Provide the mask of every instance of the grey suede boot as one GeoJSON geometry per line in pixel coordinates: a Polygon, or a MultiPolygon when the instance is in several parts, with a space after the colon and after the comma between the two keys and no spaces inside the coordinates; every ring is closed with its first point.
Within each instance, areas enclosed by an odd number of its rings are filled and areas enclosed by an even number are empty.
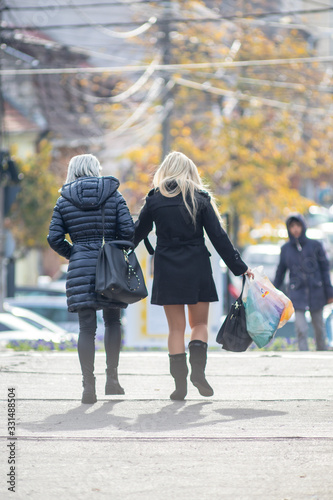
{"type": "Polygon", "coordinates": [[[181,353],[179,354],[169,355],[170,367],[170,373],[175,381],[175,390],[170,396],[170,400],[184,400],[187,393],[187,381],[188,369],[186,361],[186,353],[181,353]]]}
{"type": "Polygon", "coordinates": [[[115,368],[107,368],[106,371],[106,376],[105,395],[120,395],[125,394],[125,393],[124,389],[120,386],[118,379],[117,367],[115,368]]]}
{"type": "Polygon", "coordinates": [[[84,404],[93,404],[97,402],[96,392],[95,387],[95,377],[93,376],[91,377],[84,377],[82,383],[84,390],[83,390],[81,402],[84,404]]]}
{"type": "Polygon", "coordinates": [[[199,340],[194,340],[189,343],[190,359],[191,369],[192,367],[190,379],[193,384],[199,391],[200,395],[207,397],[211,396],[215,393],[212,388],[208,383],[205,377],[205,370],[207,358],[207,350],[208,344],[199,340]]]}

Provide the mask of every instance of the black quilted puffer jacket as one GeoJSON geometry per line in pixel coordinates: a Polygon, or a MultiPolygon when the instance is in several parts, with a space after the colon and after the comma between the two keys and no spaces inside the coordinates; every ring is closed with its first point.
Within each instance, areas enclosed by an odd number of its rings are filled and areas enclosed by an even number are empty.
{"type": "Polygon", "coordinates": [[[95,276],[98,253],[102,243],[103,231],[101,205],[105,202],[105,241],[118,240],[133,240],[134,232],[134,225],[124,198],[117,190],[119,186],[119,181],[110,175],[106,177],[82,177],[75,181],[63,186],[54,210],[47,239],[52,249],[65,258],[69,259],[66,287],[67,301],[69,312],[75,312],[86,308],[101,309],[120,307],[126,308],[125,304],[111,302],[95,293],[95,276]],[[64,238],[67,233],[71,236],[72,244],[64,238]]]}

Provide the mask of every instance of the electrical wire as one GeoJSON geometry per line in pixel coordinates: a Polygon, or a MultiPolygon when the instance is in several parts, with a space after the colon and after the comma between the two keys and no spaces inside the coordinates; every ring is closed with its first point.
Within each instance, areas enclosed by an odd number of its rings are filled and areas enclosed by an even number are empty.
{"type": "Polygon", "coordinates": [[[40,46],[57,50],[61,50],[65,49],[72,53],[89,56],[94,56],[102,59],[116,61],[127,61],[128,57],[123,57],[110,54],[89,49],[74,45],[62,44],[58,42],[51,40],[46,41],[32,36],[20,34],[15,34],[13,38],[9,39],[3,39],[3,43],[5,43],[8,45],[15,42],[22,43],[29,45],[33,45],[40,46]]]}
{"type": "Polygon", "coordinates": [[[140,104],[131,116],[116,129],[106,134],[105,137],[107,139],[114,138],[126,130],[132,125],[139,120],[148,109],[154,100],[161,94],[162,88],[164,81],[162,78],[158,78],[153,84],[148,94],[146,99],[140,104]]]}
{"type": "MultiPolygon", "coordinates": [[[[163,64],[157,64],[155,69],[166,71],[179,71],[183,69],[193,69],[226,68],[274,66],[296,64],[305,64],[319,62],[329,62],[333,61],[333,56],[311,56],[313,57],[291,58],[273,59],[234,61],[229,61],[202,63],[163,64]]],[[[150,65],[134,65],[132,66],[110,67],[94,67],[50,68],[37,68],[33,70],[29,69],[6,69],[0,71],[0,75],[13,75],[50,74],[65,74],[88,73],[116,73],[146,71],[150,65]]]]}
{"type": "Polygon", "coordinates": [[[238,91],[232,91],[211,86],[209,83],[200,83],[177,77],[172,79],[176,84],[190,88],[203,91],[217,95],[236,98],[238,100],[244,100],[254,104],[260,103],[260,104],[287,110],[292,110],[319,115],[325,114],[326,115],[333,116],[333,111],[329,112],[326,108],[316,108],[305,105],[295,104],[297,103],[279,101],[272,99],[250,95],[248,95],[238,91]]]}
{"type": "MultiPolygon", "coordinates": [[[[333,85],[325,84],[314,85],[307,82],[283,82],[276,80],[250,78],[237,76],[237,82],[242,82],[250,84],[248,85],[253,85],[265,87],[273,87],[290,89],[302,92],[305,90],[315,90],[324,93],[333,94],[333,85]]],[[[182,74],[187,74],[194,75],[199,77],[208,78],[214,80],[223,80],[223,74],[222,76],[215,73],[211,73],[199,71],[183,71],[182,74]]]]}
{"type": "MultiPolygon", "coordinates": [[[[228,16],[205,18],[173,18],[156,20],[156,25],[164,25],[166,21],[169,23],[190,23],[217,22],[230,21],[240,19],[250,19],[254,18],[259,19],[272,16],[284,17],[294,15],[301,14],[306,15],[320,13],[324,13],[333,11],[333,7],[326,7],[328,8],[316,9],[295,10],[285,11],[257,12],[245,14],[236,14],[228,16]]],[[[14,31],[19,29],[28,31],[40,29],[44,30],[67,29],[79,29],[101,25],[99,23],[95,23],[80,24],[71,24],[40,26],[2,26],[7,30],[14,31]]],[[[139,26],[141,27],[149,21],[144,23],[135,21],[126,21],[128,22],[116,23],[103,23],[103,28],[110,27],[139,26]]]]}
{"type": "Polygon", "coordinates": [[[75,94],[83,98],[87,101],[93,103],[109,102],[114,103],[118,103],[122,102],[132,96],[136,93],[146,84],[149,79],[154,73],[157,65],[161,58],[158,54],[147,69],[133,85],[123,92],[117,95],[106,97],[108,96],[99,97],[87,94],[84,92],[74,87],[70,87],[70,91],[75,94]]]}
{"type": "Polygon", "coordinates": [[[315,24],[301,23],[296,23],[292,22],[284,23],[271,21],[267,21],[252,19],[240,19],[234,21],[234,23],[248,25],[248,26],[271,27],[279,28],[284,29],[293,29],[302,30],[317,29],[321,31],[325,31],[329,34],[332,34],[333,29],[327,26],[323,26],[315,24]]]}
{"type": "Polygon", "coordinates": [[[99,23],[92,23],[90,17],[81,8],[76,5],[72,3],[72,7],[80,16],[82,18],[90,23],[92,27],[97,30],[106,35],[113,38],[121,38],[126,39],[135,37],[140,35],[144,33],[150,29],[156,22],[157,18],[153,16],[145,23],[141,26],[131,31],[127,32],[119,32],[111,30],[107,28],[103,25],[99,23]]]}
{"type": "MultiPolygon", "coordinates": [[[[89,8],[94,8],[114,6],[120,6],[145,4],[149,4],[154,3],[154,0],[130,0],[132,1],[114,2],[100,3],[80,4],[74,6],[80,7],[89,8]]],[[[2,10],[23,11],[36,10],[40,10],[42,6],[38,4],[38,6],[7,6],[2,10]]],[[[46,5],[42,8],[49,9],[61,10],[66,9],[72,9],[73,5],[65,4],[59,4],[55,5],[46,5]]]]}
{"type": "MultiPolygon", "coordinates": [[[[103,150],[99,152],[99,156],[107,155],[107,158],[115,158],[127,151],[139,146],[141,147],[155,135],[159,127],[171,110],[173,106],[173,100],[168,100],[164,106],[159,106],[153,115],[138,125],[129,129],[120,136],[117,139],[114,143],[112,139],[107,141],[107,145],[103,150]]],[[[105,142],[103,137],[101,141],[105,142]]]]}
{"type": "Polygon", "coordinates": [[[331,6],[329,4],[321,2],[319,2],[315,0],[303,0],[304,2],[309,3],[316,5],[319,5],[325,7],[331,6]]]}
{"type": "Polygon", "coordinates": [[[242,77],[238,77],[238,81],[250,84],[250,85],[265,86],[292,89],[297,90],[302,92],[305,90],[316,90],[320,92],[326,92],[331,94],[333,91],[333,85],[310,85],[307,83],[279,82],[280,81],[266,80],[242,77]]]}

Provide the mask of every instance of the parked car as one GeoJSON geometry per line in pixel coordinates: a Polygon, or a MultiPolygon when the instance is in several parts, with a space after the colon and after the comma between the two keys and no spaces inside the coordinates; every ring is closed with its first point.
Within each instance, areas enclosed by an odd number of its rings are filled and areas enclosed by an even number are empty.
{"type": "Polygon", "coordinates": [[[310,227],[314,227],[320,224],[332,221],[332,214],[328,208],[314,205],[309,207],[308,213],[305,214],[305,218],[308,226],[310,227]]]}
{"type": "Polygon", "coordinates": [[[47,341],[59,342],[72,339],[72,336],[65,333],[53,332],[49,330],[42,330],[9,312],[0,313],[0,343],[7,342],[11,340],[39,340],[41,339],[47,341]]]}
{"type": "Polygon", "coordinates": [[[51,296],[66,296],[66,292],[65,289],[61,290],[57,290],[43,286],[44,287],[39,286],[35,287],[36,286],[22,286],[18,287],[15,287],[14,293],[15,297],[22,296],[46,296],[44,295],[51,296]]]}
{"type": "MultiPolygon", "coordinates": [[[[67,308],[67,302],[66,297],[58,296],[51,297],[49,296],[28,296],[24,297],[5,298],[5,304],[30,310],[52,321],[68,332],[73,332],[78,333],[79,329],[78,314],[69,312],[67,308]]],[[[97,333],[101,334],[104,330],[103,325],[102,313],[99,310],[97,315],[98,323],[97,333]]]]}
{"type": "Polygon", "coordinates": [[[275,277],[276,270],[279,263],[280,255],[280,246],[276,244],[258,244],[254,245],[250,245],[245,248],[242,254],[242,258],[247,265],[252,269],[256,267],[263,266],[265,273],[270,280],[273,281],[275,277]]]}
{"type": "Polygon", "coordinates": [[[68,332],[64,329],[55,323],[40,315],[28,309],[23,308],[4,303],[4,308],[5,312],[8,312],[14,316],[22,319],[34,327],[38,329],[43,331],[56,333],[60,335],[74,336],[77,337],[77,333],[68,332]]]}
{"type": "Polygon", "coordinates": [[[327,245],[328,249],[329,258],[332,266],[333,262],[333,222],[328,222],[320,224],[315,228],[321,231],[325,236],[325,245],[327,245]]]}

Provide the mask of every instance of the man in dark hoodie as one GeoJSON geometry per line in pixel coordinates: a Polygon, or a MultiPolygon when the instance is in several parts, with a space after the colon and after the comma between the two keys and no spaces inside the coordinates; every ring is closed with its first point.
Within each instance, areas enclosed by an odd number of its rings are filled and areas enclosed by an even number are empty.
{"type": "Polygon", "coordinates": [[[323,319],[323,308],[325,304],[333,302],[333,289],[330,278],[329,269],[329,263],[322,245],[319,241],[307,238],[306,233],[306,222],[300,213],[289,216],[286,222],[289,237],[289,241],[282,246],[279,264],[276,273],[274,284],[275,288],[280,288],[285,278],[286,271],[289,270],[290,275],[289,296],[295,308],[295,327],[297,335],[299,350],[308,350],[308,326],[305,317],[306,310],[310,311],[314,331],[317,350],[327,350],[323,319]]]}

